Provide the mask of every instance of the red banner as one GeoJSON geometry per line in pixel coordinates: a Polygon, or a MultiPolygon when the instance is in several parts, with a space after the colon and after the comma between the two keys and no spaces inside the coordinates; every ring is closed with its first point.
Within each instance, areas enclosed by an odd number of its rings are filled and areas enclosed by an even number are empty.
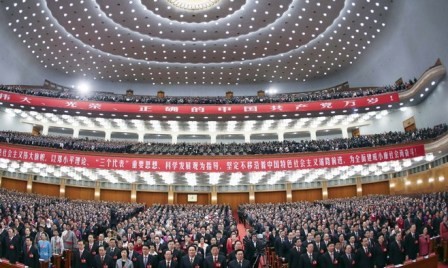
{"type": "Polygon", "coordinates": [[[412,158],[425,155],[424,145],[400,146],[390,148],[374,148],[362,151],[325,153],[309,155],[307,153],[290,155],[278,155],[267,158],[252,157],[254,158],[232,156],[227,159],[210,157],[162,158],[148,157],[144,158],[134,157],[127,154],[120,156],[110,156],[106,154],[98,154],[94,155],[63,151],[59,152],[33,149],[27,149],[7,144],[0,144],[0,158],[62,166],[108,169],[155,172],[246,172],[292,170],[326,168],[330,168],[342,166],[361,165],[412,158]]]}
{"type": "Polygon", "coordinates": [[[188,105],[152,104],[130,103],[100,102],[102,101],[80,101],[76,100],[34,96],[0,91],[0,102],[10,103],[18,106],[37,107],[42,107],[55,109],[83,111],[128,114],[143,114],[172,115],[226,115],[272,113],[291,113],[341,110],[375,106],[399,102],[399,97],[398,93],[390,93],[372,96],[345,99],[305,102],[277,103],[253,104],[201,105],[188,105]]]}

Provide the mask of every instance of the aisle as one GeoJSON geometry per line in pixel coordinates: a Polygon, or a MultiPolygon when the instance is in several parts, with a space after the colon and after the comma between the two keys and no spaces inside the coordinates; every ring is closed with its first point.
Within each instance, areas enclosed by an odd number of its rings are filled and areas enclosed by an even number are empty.
{"type": "Polygon", "coordinates": [[[239,219],[237,211],[234,211],[232,212],[233,216],[238,224],[237,225],[238,232],[239,234],[240,240],[242,240],[246,234],[246,226],[243,224],[239,222],[239,219]]]}

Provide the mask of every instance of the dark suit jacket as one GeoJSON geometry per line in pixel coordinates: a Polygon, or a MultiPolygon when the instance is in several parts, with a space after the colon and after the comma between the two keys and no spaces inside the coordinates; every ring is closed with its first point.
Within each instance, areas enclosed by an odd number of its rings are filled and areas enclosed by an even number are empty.
{"type": "Polygon", "coordinates": [[[131,254],[128,255],[128,258],[132,261],[134,268],[139,268],[138,257],[141,255],[135,251],[133,251],[131,256],[131,254]]]}
{"type": "Polygon", "coordinates": [[[408,259],[414,260],[416,259],[419,251],[419,237],[416,232],[415,234],[414,232],[414,236],[413,238],[411,233],[408,233],[405,237],[404,242],[405,254],[410,258],[408,259]]]}
{"type": "Polygon", "coordinates": [[[326,252],[320,256],[319,262],[320,268],[335,268],[339,267],[339,253],[338,255],[335,251],[333,257],[333,262],[330,255],[328,251],[326,252]]]}
{"type": "MultiPolygon", "coordinates": [[[[95,244],[94,245],[96,250],[96,253],[98,256],[99,252],[98,253],[99,242],[97,241],[93,243],[95,244]]],[[[107,243],[103,241],[103,245],[106,250],[107,250],[108,246],[109,247],[108,243],[107,243]]]]}
{"type": "Polygon", "coordinates": [[[283,243],[282,242],[281,253],[281,257],[283,257],[287,260],[289,257],[290,250],[291,250],[294,245],[294,241],[293,239],[290,243],[288,239],[285,239],[283,243]]]}
{"type": "MultiPolygon", "coordinates": [[[[149,267],[150,264],[152,268],[157,267],[158,263],[159,263],[159,259],[158,255],[150,255],[148,256],[148,260],[146,266],[144,264],[144,260],[143,255],[140,255],[136,258],[138,259],[137,264],[138,262],[138,268],[145,268],[149,267]]],[[[133,267],[135,268],[135,266],[133,267]]]]}
{"type": "Polygon", "coordinates": [[[340,257],[339,258],[339,267],[342,268],[348,268],[357,267],[356,261],[355,259],[355,255],[353,254],[351,254],[351,259],[348,258],[346,253],[341,253],[340,257]]]}
{"type": "Polygon", "coordinates": [[[85,248],[82,253],[81,256],[79,250],[77,249],[73,251],[72,263],[72,267],[75,268],[88,268],[92,267],[93,263],[93,259],[91,253],[87,250],[89,249],[85,248]]]}
{"type": "Polygon", "coordinates": [[[99,243],[95,242],[94,243],[90,249],[90,245],[88,243],[85,247],[86,250],[90,251],[91,255],[94,256],[98,254],[98,244],[99,243]]]}
{"type": "Polygon", "coordinates": [[[19,261],[21,246],[19,239],[19,238],[16,234],[11,240],[8,236],[4,238],[4,246],[5,252],[4,254],[5,258],[9,260],[13,264],[19,261]]]}
{"type": "Polygon", "coordinates": [[[399,246],[396,241],[397,240],[393,240],[390,244],[389,249],[389,260],[392,264],[396,265],[399,264],[403,264],[403,263],[405,259],[405,253],[404,248],[402,244],[399,246]]]}
{"type": "Polygon", "coordinates": [[[33,246],[32,245],[30,249],[28,252],[26,248],[23,249],[22,260],[23,264],[30,267],[38,267],[40,266],[39,261],[39,254],[37,249],[33,246]]]}
{"type": "Polygon", "coordinates": [[[225,256],[218,254],[218,262],[220,266],[216,265],[215,264],[213,260],[213,256],[212,255],[208,255],[204,261],[203,266],[205,268],[226,268],[227,266],[227,264],[225,256]]]}
{"type": "Polygon", "coordinates": [[[190,257],[187,255],[186,255],[182,257],[180,261],[180,268],[202,268],[203,266],[203,260],[202,256],[198,255],[195,256],[193,260],[193,263],[190,262],[190,257]]]}
{"type": "Polygon", "coordinates": [[[109,247],[106,251],[106,255],[109,255],[111,258],[113,262],[114,267],[115,266],[116,262],[120,257],[121,259],[121,256],[120,249],[117,247],[116,246],[112,252],[111,247],[109,247]]]}
{"type": "Polygon", "coordinates": [[[93,267],[96,268],[104,268],[105,266],[108,268],[115,268],[112,258],[109,255],[105,254],[104,262],[101,262],[101,260],[100,255],[96,255],[94,258],[93,267]]]}
{"type": "Polygon", "coordinates": [[[366,249],[369,251],[366,253],[363,247],[360,247],[357,251],[355,255],[356,255],[356,261],[358,266],[361,267],[369,268],[373,268],[374,264],[374,257],[371,249],[366,249]]]}
{"type": "MultiPolygon", "coordinates": [[[[237,260],[234,260],[230,262],[229,261],[228,268],[241,268],[241,267],[238,262],[237,260]]],[[[250,262],[248,260],[244,259],[242,264],[242,268],[250,268],[250,262]]]]}
{"type": "Polygon", "coordinates": [[[307,252],[303,254],[301,254],[299,261],[299,267],[302,268],[307,268],[318,267],[319,263],[318,262],[318,254],[314,252],[313,251],[313,256],[312,261],[309,257],[308,253],[307,252]]]}
{"type": "Polygon", "coordinates": [[[326,251],[326,247],[324,242],[320,240],[319,245],[315,242],[314,243],[314,251],[320,255],[324,254],[326,251]]]}
{"type": "Polygon", "coordinates": [[[295,246],[290,250],[288,262],[289,267],[299,267],[299,265],[300,255],[301,255],[303,251],[300,247],[298,251],[295,246]]]}
{"type": "Polygon", "coordinates": [[[374,265],[375,265],[379,268],[385,267],[387,263],[387,255],[388,253],[387,246],[384,241],[382,248],[379,243],[376,243],[373,249],[374,253],[374,265]]]}
{"type": "Polygon", "coordinates": [[[178,266],[178,264],[176,262],[172,261],[171,262],[169,267],[168,267],[166,261],[164,260],[162,260],[159,262],[157,267],[159,268],[174,268],[178,266]]]}

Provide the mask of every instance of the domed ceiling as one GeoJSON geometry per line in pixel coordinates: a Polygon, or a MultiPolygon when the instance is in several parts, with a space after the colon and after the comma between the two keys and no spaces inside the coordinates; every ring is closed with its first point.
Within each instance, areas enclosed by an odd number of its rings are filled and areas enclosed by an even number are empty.
{"type": "Polygon", "coordinates": [[[33,0],[1,0],[1,9],[11,31],[15,33],[20,41],[44,67],[59,70],[68,74],[94,79],[121,82],[141,82],[155,84],[224,85],[273,82],[304,81],[323,77],[354,63],[374,41],[386,26],[386,21],[391,8],[391,0],[345,0],[125,0],[33,0]]]}

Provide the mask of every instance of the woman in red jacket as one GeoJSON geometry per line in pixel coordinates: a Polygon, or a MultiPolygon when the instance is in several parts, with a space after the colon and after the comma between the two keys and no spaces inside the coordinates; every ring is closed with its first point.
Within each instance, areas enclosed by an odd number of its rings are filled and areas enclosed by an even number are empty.
{"type": "Polygon", "coordinates": [[[430,244],[430,234],[429,236],[427,227],[425,227],[423,228],[423,232],[419,237],[419,256],[425,256],[429,255],[430,251],[429,252],[430,244]]]}

